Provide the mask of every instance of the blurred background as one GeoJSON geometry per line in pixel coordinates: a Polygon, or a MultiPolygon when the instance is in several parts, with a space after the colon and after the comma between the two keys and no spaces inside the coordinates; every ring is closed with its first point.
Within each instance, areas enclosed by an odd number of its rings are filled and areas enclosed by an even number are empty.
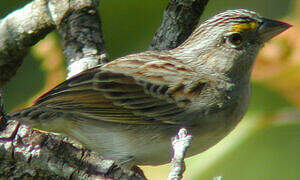
{"type": "MultiPolygon", "coordinates": [[[[300,50],[300,0],[235,0],[219,1],[211,0],[206,8],[201,21],[224,9],[245,8],[254,10],[266,17],[277,19],[290,23],[294,26],[265,45],[256,62],[252,78],[252,95],[250,108],[243,120],[233,132],[218,144],[202,154],[186,159],[186,171],[183,176],[185,180],[211,180],[215,177],[221,176],[226,180],[294,180],[300,178],[300,50]]],[[[147,49],[152,39],[154,33],[159,26],[168,0],[102,0],[100,6],[100,15],[102,19],[107,51],[112,59],[131,53],[142,51],[147,49]]],[[[16,75],[4,89],[4,98],[5,108],[8,112],[32,104],[33,100],[65,79],[66,71],[59,37],[54,31],[32,48],[30,53],[16,75]]],[[[146,166],[142,168],[149,179],[154,180],[166,179],[169,171],[168,165],[154,167],[146,166]]],[[[21,7],[31,1],[17,0],[0,1],[0,18],[4,17],[10,12],[21,7]]]]}

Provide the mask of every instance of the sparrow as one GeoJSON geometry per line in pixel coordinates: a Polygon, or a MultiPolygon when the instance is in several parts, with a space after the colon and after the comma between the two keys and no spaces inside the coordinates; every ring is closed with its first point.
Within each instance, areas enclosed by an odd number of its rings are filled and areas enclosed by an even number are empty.
{"type": "Polygon", "coordinates": [[[68,79],[40,97],[31,107],[12,113],[10,117],[29,124],[33,127],[45,131],[64,134],[78,140],[86,147],[99,153],[105,158],[113,159],[120,163],[128,166],[139,165],[159,165],[170,161],[172,150],[170,140],[182,126],[187,128],[194,138],[186,155],[191,156],[203,152],[217,143],[235,128],[246,112],[249,103],[250,89],[250,76],[254,61],[263,44],[292,26],[286,23],[265,18],[252,11],[241,9],[225,11],[214,16],[204,22],[197,27],[187,40],[175,49],[150,51],[127,55],[105,64],[87,70],[68,79]]]}

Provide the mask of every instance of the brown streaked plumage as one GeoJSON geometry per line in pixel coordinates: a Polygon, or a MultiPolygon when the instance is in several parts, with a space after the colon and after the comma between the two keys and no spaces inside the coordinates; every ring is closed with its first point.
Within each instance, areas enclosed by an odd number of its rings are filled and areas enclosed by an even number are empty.
{"type": "Polygon", "coordinates": [[[190,69],[188,70],[181,64],[177,64],[170,61],[145,61],[143,65],[140,61],[132,61],[127,59],[125,60],[116,60],[114,65],[109,64],[93,69],[94,72],[90,71],[88,73],[84,72],[66,81],[38,99],[34,106],[43,106],[52,111],[58,110],[62,107],[69,112],[83,114],[87,113],[89,117],[105,121],[122,123],[147,124],[150,122],[163,123],[171,123],[174,116],[183,112],[196,95],[195,94],[199,93],[204,86],[197,86],[200,82],[197,81],[187,84],[196,78],[196,73],[190,69]],[[181,90],[177,88],[174,94],[173,87],[182,86],[181,90]],[[123,73],[115,73],[120,72],[119,68],[122,68],[123,73]],[[181,67],[182,73],[178,72],[181,67]],[[127,61],[128,65],[124,65],[127,61]]]}
{"type": "Polygon", "coordinates": [[[200,153],[217,143],[234,128],[246,112],[249,99],[249,82],[252,66],[256,56],[264,42],[290,27],[290,25],[277,21],[266,19],[251,11],[240,9],[238,10],[229,10],[218,14],[201,24],[183,44],[173,50],[157,51],[150,51],[124,56],[104,65],[87,70],[67,80],[42,96],[31,107],[11,114],[12,118],[18,118],[21,122],[26,122],[37,128],[48,131],[60,132],[73,137],[80,141],[87,147],[100,153],[106,158],[111,158],[129,166],[136,164],[148,164],[152,165],[165,163],[169,161],[170,139],[183,125],[194,135],[194,140],[187,154],[189,156],[200,153]]]}

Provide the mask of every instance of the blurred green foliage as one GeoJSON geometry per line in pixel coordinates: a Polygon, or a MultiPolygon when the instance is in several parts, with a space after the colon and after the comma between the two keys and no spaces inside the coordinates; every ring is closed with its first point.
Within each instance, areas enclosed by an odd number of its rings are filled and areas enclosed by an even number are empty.
{"type": "Polygon", "coordinates": [[[219,159],[218,162],[209,167],[204,173],[198,176],[194,177],[194,179],[205,180],[213,179],[217,175],[222,175],[224,180],[293,180],[299,179],[300,172],[299,171],[300,133],[300,124],[283,124],[285,125],[263,127],[265,128],[259,128],[253,132],[236,147],[227,154],[219,159]]]}
{"type": "MultiPolygon", "coordinates": [[[[257,124],[247,128],[251,130],[242,138],[235,138],[236,144],[228,150],[224,150],[223,155],[208,165],[203,165],[201,161],[193,160],[191,164],[194,168],[193,176],[188,176],[189,179],[194,179],[207,180],[219,175],[223,175],[225,180],[280,180],[299,179],[300,175],[300,158],[299,154],[300,150],[300,128],[299,121],[292,121],[292,123],[275,125],[271,123],[264,124],[265,118],[273,115],[286,109],[297,109],[297,107],[287,100],[282,93],[268,87],[263,83],[253,83],[252,90],[252,97],[248,115],[257,120],[257,124]],[[199,174],[197,169],[199,165],[199,174]],[[201,169],[205,169],[204,173],[201,169]]],[[[163,15],[163,11],[169,1],[165,0],[102,0],[100,6],[100,14],[102,21],[106,46],[109,56],[113,59],[131,53],[146,50],[149,45],[156,30],[159,26],[163,15]]],[[[9,111],[25,103],[43,87],[46,74],[41,68],[41,61],[37,60],[31,55],[29,55],[15,77],[9,83],[4,89],[4,97],[6,110],[9,111]]],[[[231,0],[223,1],[211,0],[206,9],[204,14],[201,19],[205,19],[222,10],[236,8],[245,8],[254,10],[267,17],[274,18],[279,18],[289,14],[293,5],[295,2],[291,0],[231,0]]],[[[11,0],[9,1],[0,1],[0,18],[2,18],[8,13],[31,1],[17,0],[11,0]]],[[[204,156],[210,152],[205,152],[203,157],[208,159],[213,156],[204,156]]],[[[151,178],[155,171],[151,171],[149,178],[151,178]]],[[[221,150],[222,151],[223,146],[218,146],[221,150]]]]}
{"type": "Polygon", "coordinates": [[[123,0],[103,0],[100,5],[100,14],[102,19],[104,35],[106,41],[106,45],[110,58],[114,59],[118,57],[123,56],[129,53],[133,53],[145,50],[147,49],[157,28],[159,27],[162,19],[163,11],[167,5],[168,1],[164,0],[123,0]]]}
{"type": "Polygon", "coordinates": [[[251,88],[251,92],[252,96],[251,97],[251,101],[249,106],[248,113],[274,113],[282,110],[283,109],[289,108],[293,107],[293,104],[286,99],[281,93],[267,87],[262,83],[253,82],[251,88]]]}
{"type": "Polygon", "coordinates": [[[40,68],[41,62],[33,58],[33,57],[30,53],[24,60],[24,62],[20,68],[19,69],[16,76],[14,76],[8,84],[8,85],[3,88],[3,92],[4,106],[5,110],[9,112],[10,111],[18,107],[19,106],[24,106],[30,98],[37,94],[44,85],[45,81],[45,77],[46,75],[44,71],[40,68]]]}

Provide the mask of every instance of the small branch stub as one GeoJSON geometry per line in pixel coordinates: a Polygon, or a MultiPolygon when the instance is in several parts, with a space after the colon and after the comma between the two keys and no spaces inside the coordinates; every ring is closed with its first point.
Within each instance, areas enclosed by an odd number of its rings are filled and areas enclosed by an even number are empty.
{"type": "Polygon", "coordinates": [[[185,128],[181,128],[178,132],[178,133],[173,139],[172,137],[173,156],[171,163],[171,169],[168,178],[168,180],[178,180],[182,179],[182,175],[185,170],[185,168],[184,157],[187,150],[190,145],[192,139],[192,135],[190,133],[189,135],[187,131],[185,128]]]}

